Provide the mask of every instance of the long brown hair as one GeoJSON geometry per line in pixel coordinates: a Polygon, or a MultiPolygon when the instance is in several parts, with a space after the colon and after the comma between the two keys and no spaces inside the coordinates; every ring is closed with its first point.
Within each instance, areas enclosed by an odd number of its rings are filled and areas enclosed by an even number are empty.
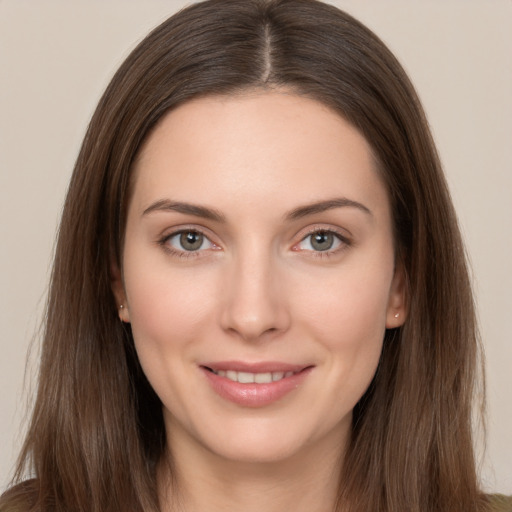
{"type": "Polygon", "coordinates": [[[398,256],[404,266],[408,287],[408,318],[403,327],[386,332],[380,364],[372,383],[354,411],[353,432],[344,463],[339,496],[349,511],[465,512],[482,510],[473,454],[471,414],[478,368],[478,342],[473,301],[461,238],[440,163],[418,98],[401,66],[385,46],[371,31],[340,10],[313,0],[209,0],[184,9],[155,29],[127,58],[107,88],[90,123],[69,188],[60,228],[49,297],[36,404],[15,480],[20,483],[27,467],[35,477],[12,488],[0,502],[2,510],[74,511],[105,512],[158,510],[154,468],[165,450],[165,435],[160,402],[143,374],[134,351],[130,328],[120,323],[111,289],[111,264],[120,260],[132,162],[146,136],[167,111],[199,95],[232,94],[251,88],[287,88],[316,99],[338,112],[358,129],[370,143],[390,196],[398,256]]]}

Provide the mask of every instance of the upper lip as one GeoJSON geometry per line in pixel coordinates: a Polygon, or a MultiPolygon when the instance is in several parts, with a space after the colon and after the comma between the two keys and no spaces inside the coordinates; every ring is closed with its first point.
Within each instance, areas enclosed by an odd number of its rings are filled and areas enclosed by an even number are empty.
{"type": "Polygon", "coordinates": [[[275,361],[248,362],[238,361],[216,361],[214,362],[207,362],[200,365],[201,366],[216,371],[233,371],[253,373],[286,372],[292,372],[297,373],[311,366],[307,364],[292,364],[283,362],[275,361]]]}

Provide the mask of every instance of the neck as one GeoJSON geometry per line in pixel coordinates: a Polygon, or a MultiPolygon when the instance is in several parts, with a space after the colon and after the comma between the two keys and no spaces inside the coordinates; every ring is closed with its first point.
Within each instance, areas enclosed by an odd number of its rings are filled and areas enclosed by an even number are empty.
{"type": "Polygon", "coordinates": [[[203,446],[190,444],[181,438],[179,443],[170,443],[169,457],[160,465],[159,480],[161,510],[167,512],[224,512],[228,510],[242,510],[246,512],[282,512],[282,510],[294,510],[294,512],[334,512],[340,478],[342,443],[337,439],[334,445],[338,448],[333,450],[333,439],[326,438],[284,460],[260,462],[228,460],[210,451],[203,446]]]}

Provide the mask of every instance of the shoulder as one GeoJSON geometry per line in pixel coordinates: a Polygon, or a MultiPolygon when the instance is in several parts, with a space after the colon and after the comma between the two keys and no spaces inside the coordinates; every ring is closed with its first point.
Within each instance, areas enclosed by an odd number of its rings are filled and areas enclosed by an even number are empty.
{"type": "Polygon", "coordinates": [[[512,496],[506,496],[504,495],[497,494],[488,496],[489,509],[488,507],[489,512],[512,512],[512,496]]]}

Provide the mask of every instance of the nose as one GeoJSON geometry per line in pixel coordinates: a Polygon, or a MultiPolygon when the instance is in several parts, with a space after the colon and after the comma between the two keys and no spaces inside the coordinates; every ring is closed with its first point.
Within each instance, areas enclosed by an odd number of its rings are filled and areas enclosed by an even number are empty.
{"type": "Polygon", "coordinates": [[[254,341],[275,336],[286,331],[290,324],[290,312],[287,303],[286,288],[280,276],[278,265],[269,254],[253,254],[240,255],[233,261],[225,276],[224,298],[221,316],[221,325],[224,330],[236,335],[245,341],[254,341]]]}

